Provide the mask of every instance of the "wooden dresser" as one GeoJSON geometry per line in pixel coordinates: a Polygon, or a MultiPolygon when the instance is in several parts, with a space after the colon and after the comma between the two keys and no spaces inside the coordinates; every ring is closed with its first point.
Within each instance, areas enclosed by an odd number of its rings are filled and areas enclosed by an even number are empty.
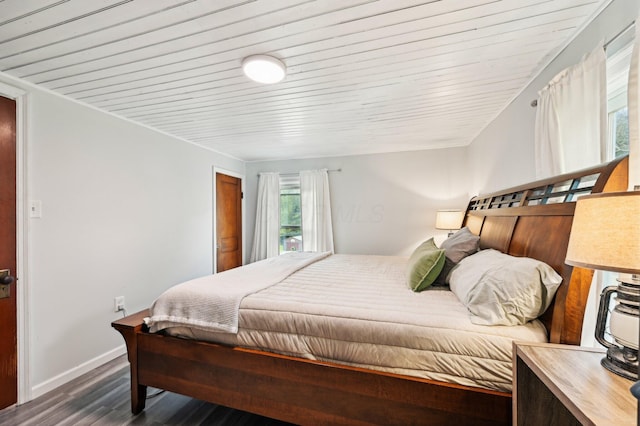
{"type": "Polygon", "coordinates": [[[513,407],[514,425],[596,425],[611,426],[636,425],[637,413],[637,401],[631,394],[629,390],[633,382],[613,374],[600,365],[600,361],[604,354],[603,350],[566,345],[546,344],[514,344],[514,376],[513,407]]]}

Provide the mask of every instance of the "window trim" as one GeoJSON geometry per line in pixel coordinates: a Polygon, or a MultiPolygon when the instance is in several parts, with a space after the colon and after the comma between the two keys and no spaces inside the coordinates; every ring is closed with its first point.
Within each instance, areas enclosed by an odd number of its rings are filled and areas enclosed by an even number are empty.
{"type": "Polygon", "coordinates": [[[607,93],[607,161],[616,157],[616,130],[617,126],[616,113],[628,106],[628,77],[635,36],[635,25],[631,25],[615,38],[607,44],[606,51],[607,83],[606,87],[607,93]]]}

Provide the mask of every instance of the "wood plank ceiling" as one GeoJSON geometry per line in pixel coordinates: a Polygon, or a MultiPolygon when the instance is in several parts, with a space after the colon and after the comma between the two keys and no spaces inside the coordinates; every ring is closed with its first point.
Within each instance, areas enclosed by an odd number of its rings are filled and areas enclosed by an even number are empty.
{"type": "Polygon", "coordinates": [[[165,132],[185,140],[248,161],[417,150],[467,145],[596,12],[606,0],[449,0],[431,1],[399,0],[318,0],[1,0],[0,5],[0,71],[165,132]],[[289,73],[284,81],[268,86],[249,81],[241,72],[241,59],[253,54],[270,54],[284,61],[289,73]]]}

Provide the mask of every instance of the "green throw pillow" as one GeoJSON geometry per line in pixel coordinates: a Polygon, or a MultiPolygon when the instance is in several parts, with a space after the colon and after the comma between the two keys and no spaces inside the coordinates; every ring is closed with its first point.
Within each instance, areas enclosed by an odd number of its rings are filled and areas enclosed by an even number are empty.
{"type": "Polygon", "coordinates": [[[445,261],[445,250],[437,247],[432,237],[420,245],[409,258],[407,269],[408,285],[411,290],[418,292],[426,289],[434,282],[444,267],[445,261]]]}

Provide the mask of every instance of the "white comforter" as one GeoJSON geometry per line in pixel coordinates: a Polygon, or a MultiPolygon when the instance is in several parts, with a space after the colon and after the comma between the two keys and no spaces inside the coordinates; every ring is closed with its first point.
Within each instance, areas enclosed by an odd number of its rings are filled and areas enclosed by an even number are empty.
{"type": "Polygon", "coordinates": [[[512,344],[514,340],[545,342],[547,338],[544,326],[536,320],[523,326],[483,326],[472,324],[467,310],[450,291],[436,289],[415,293],[407,288],[405,274],[407,257],[333,255],[291,274],[281,282],[245,297],[240,304],[238,334],[230,334],[189,327],[174,327],[167,332],[174,335],[261,349],[311,359],[322,360],[459,384],[503,391],[511,390],[512,344]]]}
{"type": "Polygon", "coordinates": [[[220,273],[199,278],[174,286],[161,295],[153,304],[151,308],[152,315],[144,320],[152,332],[176,325],[185,325],[206,330],[238,333],[238,312],[241,301],[248,295],[278,283],[293,273],[310,264],[328,256],[330,253],[293,252],[276,257],[253,263],[242,268],[236,268],[220,273]]]}

